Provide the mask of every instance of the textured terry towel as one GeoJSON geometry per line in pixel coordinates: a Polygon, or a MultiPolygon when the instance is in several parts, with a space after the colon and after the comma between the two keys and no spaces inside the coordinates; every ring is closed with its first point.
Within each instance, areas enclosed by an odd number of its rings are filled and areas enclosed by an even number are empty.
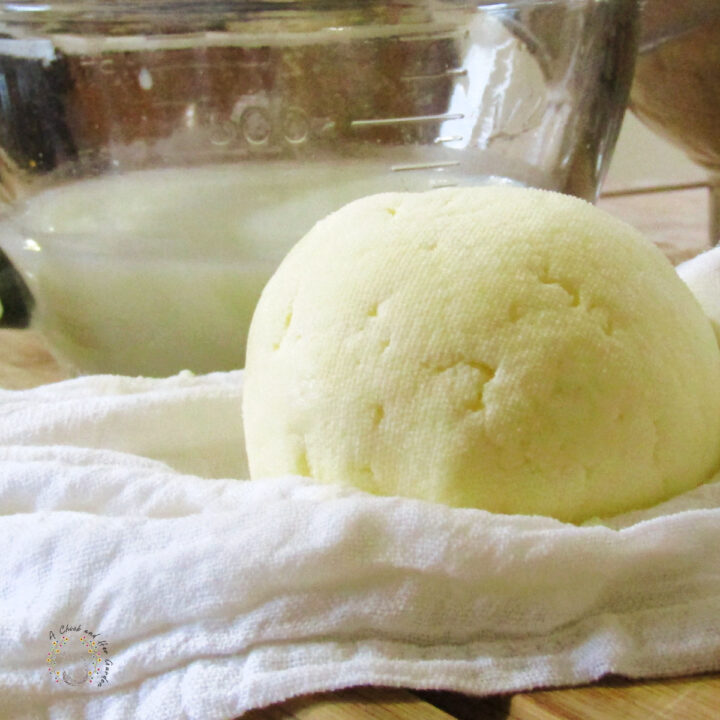
{"type": "Polygon", "coordinates": [[[164,380],[90,376],[26,391],[0,392],[0,715],[15,718],[171,718],[224,719],[299,693],[363,684],[449,689],[480,694],[590,681],[612,671],[636,678],[720,669],[720,483],[709,484],[654,509],[615,519],[607,526],[576,527],[542,517],[505,516],[316,485],[296,477],[247,482],[240,417],[242,372],[196,377],[186,373],[164,380]]]}

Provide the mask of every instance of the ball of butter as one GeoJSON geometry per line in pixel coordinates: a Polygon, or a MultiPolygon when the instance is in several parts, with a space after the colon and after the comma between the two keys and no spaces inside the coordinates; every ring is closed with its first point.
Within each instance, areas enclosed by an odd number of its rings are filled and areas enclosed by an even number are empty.
{"type": "Polygon", "coordinates": [[[348,484],[376,494],[405,496],[500,513],[541,514],[572,522],[649,506],[708,480],[720,464],[720,352],[710,325],[693,296],[661,253],[633,229],[583,201],[551,192],[508,187],[440,189],[418,194],[382,194],[355,201],[318,223],[291,251],[264,290],[252,321],[248,345],[243,408],[249,466],[253,478],[299,473],[322,482],[348,484]]]}

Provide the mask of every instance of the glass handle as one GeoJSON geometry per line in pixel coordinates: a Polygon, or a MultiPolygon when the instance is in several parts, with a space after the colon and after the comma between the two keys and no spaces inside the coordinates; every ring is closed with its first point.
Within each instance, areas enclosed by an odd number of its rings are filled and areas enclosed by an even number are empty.
{"type": "MultiPolygon", "coordinates": [[[[3,251],[0,249],[0,327],[7,328],[24,328],[29,325],[31,311],[34,305],[34,300],[24,280],[3,251]]],[[[23,185],[19,168],[4,149],[0,146],[0,211],[5,204],[5,209],[14,205],[23,195],[23,185]]]]}
{"type": "Polygon", "coordinates": [[[0,318],[0,328],[25,328],[29,326],[31,314],[34,304],[34,299],[23,279],[4,253],[0,250],[0,303],[2,310],[0,318]]]}

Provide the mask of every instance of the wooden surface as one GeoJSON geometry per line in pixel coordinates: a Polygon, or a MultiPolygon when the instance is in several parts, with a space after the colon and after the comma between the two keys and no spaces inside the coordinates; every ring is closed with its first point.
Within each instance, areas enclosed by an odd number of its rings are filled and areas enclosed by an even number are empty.
{"type": "MultiPolygon", "coordinates": [[[[587,687],[546,690],[480,698],[439,691],[412,692],[408,690],[364,687],[301,697],[267,708],[246,713],[241,720],[412,720],[574,720],[718,720],[720,716],[720,674],[696,677],[637,682],[614,678],[587,687]]],[[[707,247],[707,190],[693,187],[671,191],[636,194],[618,193],[600,200],[601,206],[634,225],[658,243],[676,263],[707,247]]],[[[32,331],[0,330],[0,388],[21,389],[59,380],[65,377],[45,348],[40,337],[32,331]]]]}
{"type": "Polygon", "coordinates": [[[267,708],[246,713],[241,720],[395,720],[554,720],[717,720],[720,716],[720,675],[634,683],[616,680],[586,687],[532,692],[486,698],[476,698],[448,692],[412,692],[400,689],[360,687],[337,692],[304,696],[267,708]]]}
{"type": "Polygon", "coordinates": [[[658,247],[676,264],[693,256],[709,247],[709,221],[710,215],[709,190],[705,187],[690,186],[686,188],[667,191],[653,189],[643,192],[634,191],[630,192],[615,191],[610,195],[601,197],[597,205],[629,223],[653,240],[658,247]]]}

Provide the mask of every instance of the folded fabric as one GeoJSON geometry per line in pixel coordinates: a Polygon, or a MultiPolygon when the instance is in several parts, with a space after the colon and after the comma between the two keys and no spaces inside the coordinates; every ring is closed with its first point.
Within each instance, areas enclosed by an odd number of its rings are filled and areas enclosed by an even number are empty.
{"type": "Polygon", "coordinates": [[[1,715],[13,718],[171,718],[226,719],[297,694],[362,684],[445,689],[482,694],[591,681],[611,672],[637,678],[720,670],[720,482],[712,482],[663,505],[581,528],[542,517],[497,515],[319,485],[297,476],[247,482],[240,415],[242,372],[195,377],[187,373],[161,380],[101,376],[80,378],[31,390],[0,392],[0,679],[1,715]]]}

